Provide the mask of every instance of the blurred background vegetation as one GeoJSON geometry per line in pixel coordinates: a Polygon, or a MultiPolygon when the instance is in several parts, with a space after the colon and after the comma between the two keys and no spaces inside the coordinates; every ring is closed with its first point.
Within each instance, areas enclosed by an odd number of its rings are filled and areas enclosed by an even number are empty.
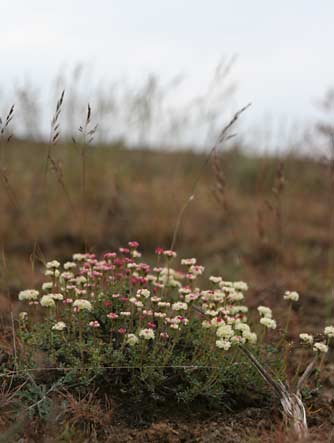
{"type": "Polygon", "coordinates": [[[176,89],[181,79],[176,78],[164,88],[154,76],[149,76],[146,83],[136,89],[118,86],[108,92],[102,88],[94,90],[95,99],[87,117],[87,97],[76,92],[84,69],[79,65],[74,71],[71,79],[57,78],[53,111],[47,115],[33,89],[17,90],[15,110],[3,112],[1,142],[0,237],[1,255],[0,268],[1,312],[10,311],[19,289],[36,285],[42,277],[39,269],[45,261],[55,258],[66,261],[73,252],[87,250],[99,253],[114,249],[132,240],[139,241],[144,253],[150,255],[156,246],[170,247],[180,212],[186,203],[176,243],[179,256],[195,256],[207,267],[209,272],[222,274],[225,279],[245,279],[251,285],[256,301],[268,299],[274,304],[283,289],[296,289],[306,296],[316,325],[315,311],[329,319],[333,316],[334,207],[334,131],[330,118],[334,108],[334,95],[330,90],[320,103],[325,116],[311,128],[306,128],[302,137],[284,138],[276,150],[253,142],[237,123],[231,130],[232,138],[210,151],[221,129],[230,119],[235,85],[229,78],[232,60],[227,60],[218,66],[205,95],[175,109],[168,104],[167,93],[176,89]],[[64,99],[54,111],[62,87],[67,87],[64,99]],[[51,134],[47,135],[52,120],[51,134]],[[187,202],[193,193],[194,200],[187,202]]]}

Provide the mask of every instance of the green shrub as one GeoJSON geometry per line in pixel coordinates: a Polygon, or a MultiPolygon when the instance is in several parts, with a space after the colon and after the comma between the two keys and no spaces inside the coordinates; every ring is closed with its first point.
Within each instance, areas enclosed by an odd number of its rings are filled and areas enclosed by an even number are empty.
{"type": "MultiPolygon", "coordinates": [[[[261,361],[265,361],[281,375],[285,366],[282,356],[289,320],[288,314],[284,330],[278,330],[270,308],[262,306],[258,307],[259,321],[254,321],[244,303],[244,294],[247,290],[247,283],[225,281],[219,276],[209,276],[209,289],[199,289],[196,279],[204,273],[204,267],[197,265],[195,259],[181,259],[182,272],[171,267],[177,253],[156,248],[157,261],[154,267],[140,261],[137,242],[130,242],[128,248],[120,248],[119,253],[106,253],[100,260],[93,254],[74,254],[73,261],[62,265],[56,260],[47,263],[45,274],[48,278],[40,290],[20,291],[19,299],[28,306],[28,312],[21,312],[18,333],[24,344],[24,349],[19,356],[17,364],[20,369],[38,373],[47,372],[46,384],[61,383],[68,388],[85,392],[98,390],[129,402],[162,402],[168,400],[190,402],[198,397],[214,405],[233,406],[242,400],[241,404],[265,398],[265,389],[261,377],[243,350],[248,349],[261,361]],[[43,354],[44,368],[37,363],[36,354],[43,354]]],[[[314,346],[315,351],[324,352],[328,349],[325,342],[313,344],[313,337],[303,334],[300,340],[314,346]]],[[[287,291],[284,296],[290,305],[298,300],[299,294],[287,291]]],[[[327,328],[327,339],[333,335],[333,331],[327,328]]]]}

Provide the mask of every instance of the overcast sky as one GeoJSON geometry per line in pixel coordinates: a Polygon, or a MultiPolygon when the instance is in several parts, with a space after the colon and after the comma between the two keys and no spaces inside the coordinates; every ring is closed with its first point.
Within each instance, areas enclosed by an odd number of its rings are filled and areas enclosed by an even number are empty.
{"type": "Polygon", "coordinates": [[[314,115],[314,103],[329,87],[334,85],[334,59],[333,55],[334,33],[334,0],[282,0],[278,1],[258,0],[97,0],[93,1],[81,0],[0,0],[1,27],[0,32],[1,63],[0,76],[0,88],[8,92],[14,83],[29,78],[42,89],[47,88],[62,66],[72,66],[78,62],[93,64],[95,76],[109,81],[122,76],[137,78],[152,70],[165,81],[182,72],[188,79],[188,92],[196,94],[206,84],[215,66],[223,56],[237,56],[233,75],[238,84],[237,105],[252,101],[251,119],[260,127],[266,116],[291,122],[306,120],[314,115]]]}

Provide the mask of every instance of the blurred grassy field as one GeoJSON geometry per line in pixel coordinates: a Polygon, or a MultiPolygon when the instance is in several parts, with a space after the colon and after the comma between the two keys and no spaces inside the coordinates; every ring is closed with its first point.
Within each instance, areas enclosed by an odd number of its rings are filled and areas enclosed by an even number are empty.
{"type": "MultiPolygon", "coordinates": [[[[52,146],[45,144],[14,140],[0,146],[2,158],[0,204],[0,323],[3,330],[10,325],[10,311],[16,316],[19,308],[15,302],[19,290],[39,284],[43,278],[43,264],[50,259],[68,260],[74,252],[89,251],[100,253],[126,245],[129,240],[139,240],[145,259],[152,257],[156,246],[171,247],[177,219],[181,220],[175,246],[179,257],[197,257],[209,273],[222,275],[226,279],[245,279],[250,287],[248,305],[265,304],[275,308],[275,317],[279,318],[287,312],[281,295],[287,289],[300,291],[301,302],[294,305],[291,333],[295,336],[301,327],[315,333],[323,330],[323,324],[332,324],[334,315],[333,274],[334,246],[334,169],[332,161],[307,158],[291,153],[279,158],[247,155],[237,148],[212,156],[190,151],[171,152],[145,149],[132,150],[120,144],[108,146],[83,146],[71,143],[52,146]],[[48,151],[51,159],[45,168],[48,151]]],[[[191,418],[177,417],[174,425],[155,423],[147,430],[136,431],[121,424],[116,432],[124,442],[135,432],[136,441],[160,441],[161,436],[184,432],[188,436],[193,433],[201,438],[204,432],[209,441],[215,441],[220,434],[224,441],[228,433],[244,441],[283,441],[283,432],[277,418],[273,419],[272,411],[253,408],[241,412],[239,418],[216,415],[203,426],[203,415],[196,415],[191,418]]],[[[313,441],[326,441],[331,428],[333,393],[332,364],[328,361],[322,372],[322,396],[307,399],[307,406],[313,441]]],[[[43,431],[35,424],[36,430],[26,424],[24,432],[54,433],[54,425],[43,431]]],[[[10,347],[11,334],[2,337],[2,343],[10,347]]],[[[67,441],[80,441],[76,430],[73,439],[69,436],[67,441]]]]}
{"type": "MultiPolygon", "coordinates": [[[[1,292],[3,301],[8,295],[14,300],[19,289],[35,286],[42,274],[37,272],[43,261],[55,258],[66,261],[72,253],[87,249],[98,253],[114,249],[132,240],[138,240],[144,253],[150,255],[156,246],[170,247],[178,215],[193,191],[194,183],[198,181],[194,197],[184,212],[176,244],[179,256],[195,256],[213,273],[220,273],[227,279],[246,279],[261,298],[270,297],[274,300],[281,288],[292,288],[300,291],[319,312],[322,317],[333,318],[333,297],[332,293],[334,241],[333,227],[334,215],[334,182],[332,164],[291,154],[281,158],[248,156],[236,148],[217,155],[214,161],[207,162],[204,154],[189,151],[171,152],[143,149],[130,150],[121,145],[105,146],[82,146],[70,143],[51,147],[54,165],[45,173],[48,145],[14,140],[3,148],[2,183],[0,197],[1,292]],[[82,171],[82,147],[85,151],[86,173],[82,171]]],[[[4,300],[2,310],[6,309],[4,300]]]]}

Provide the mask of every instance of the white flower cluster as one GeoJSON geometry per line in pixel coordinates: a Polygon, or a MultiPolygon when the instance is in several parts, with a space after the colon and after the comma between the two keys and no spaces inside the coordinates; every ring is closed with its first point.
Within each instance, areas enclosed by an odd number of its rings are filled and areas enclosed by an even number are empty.
{"type": "Polygon", "coordinates": [[[46,291],[53,288],[53,282],[44,282],[42,285],[42,290],[46,291]]]}
{"type": "Polygon", "coordinates": [[[263,306],[259,306],[257,309],[261,317],[260,322],[260,324],[264,326],[269,329],[276,329],[277,325],[276,321],[273,319],[272,318],[272,311],[269,307],[263,306]]]}
{"type": "Polygon", "coordinates": [[[78,309],[79,311],[84,310],[90,311],[93,309],[92,305],[88,300],[84,299],[78,299],[74,301],[73,306],[73,307],[78,309]]]}
{"type": "Polygon", "coordinates": [[[40,301],[41,306],[44,307],[51,307],[49,308],[55,307],[55,302],[52,296],[53,295],[43,295],[40,301]]]}
{"type": "Polygon", "coordinates": [[[272,318],[272,311],[269,307],[263,306],[258,306],[257,309],[259,313],[262,317],[268,318],[272,318]]]}
{"type": "Polygon", "coordinates": [[[146,289],[139,289],[136,294],[136,295],[138,298],[142,296],[145,298],[149,298],[150,296],[150,291],[146,289]]]}
{"type": "Polygon", "coordinates": [[[60,262],[56,261],[58,260],[54,260],[46,263],[46,268],[48,269],[52,269],[59,268],[60,266],[60,262]]]}
{"type": "Polygon", "coordinates": [[[155,334],[153,329],[149,328],[147,328],[140,330],[139,335],[141,337],[142,337],[146,340],[150,340],[155,338],[155,334]]]}
{"type": "Polygon", "coordinates": [[[245,305],[236,304],[244,299],[243,292],[248,289],[248,285],[243,281],[235,282],[225,281],[221,276],[212,276],[208,279],[215,285],[218,285],[220,289],[204,290],[199,293],[202,301],[202,310],[208,318],[202,321],[202,327],[206,329],[216,329],[216,347],[227,351],[231,346],[248,343],[255,344],[257,340],[257,334],[252,332],[247,322],[246,314],[248,309],[245,305]]]}
{"type": "Polygon", "coordinates": [[[78,253],[74,253],[72,257],[74,261],[84,261],[86,258],[86,254],[78,253]]]}
{"type": "MultiPolygon", "coordinates": [[[[18,296],[20,301],[28,301],[32,304],[39,304],[43,307],[56,309],[56,317],[59,318],[59,306],[75,312],[86,311],[82,318],[89,317],[86,326],[97,331],[92,332],[95,337],[102,333],[97,329],[106,323],[111,330],[124,337],[124,343],[130,347],[137,345],[140,341],[161,340],[165,341],[177,337],[182,337],[182,328],[186,326],[195,318],[193,325],[198,322],[200,315],[204,335],[212,338],[217,348],[227,351],[233,346],[248,344],[253,345],[257,342],[257,334],[250,329],[247,318],[248,308],[243,304],[248,286],[244,281],[229,282],[218,275],[209,276],[210,288],[203,290],[197,287],[195,281],[204,271],[204,267],[197,264],[196,258],[186,258],[181,260],[181,264],[187,267],[184,273],[170,267],[171,261],[176,255],[175,251],[159,249],[158,255],[165,255],[165,268],[158,261],[156,267],[151,268],[148,264],[134,261],[140,254],[134,249],[121,248],[121,259],[115,252],[107,253],[99,261],[94,254],[73,254],[73,261],[66,262],[63,266],[56,260],[46,263],[46,273],[52,280],[42,284],[43,294],[39,301],[39,291],[32,289],[21,291],[18,296]],[[100,306],[110,307],[103,318],[97,320],[88,314],[96,304],[100,313],[100,306]],[[119,268],[127,272],[118,272],[119,268]],[[126,291],[122,291],[126,282],[126,291]],[[109,291],[109,282],[113,290],[109,291]],[[133,318],[138,315],[139,321],[133,318]]],[[[313,335],[305,333],[299,335],[301,342],[308,345],[317,353],[327,353],[330,339],[334,338],[334,326],[327,326],[324,330],[325,341],[315,342],[313,335]]],[[[258,306],[259,320],[260,325],[273,330],[278,327],[268,306],[258,306]]],[[[51,330],[71,332],[71,326],[62,321],[55,323],[53,312],[49,311],[53,323],[51,330]]],[[[283,299],[296,303],[299,299],[299,294],[295,291],[285,291],[283,299]]],[[[25,311],[19,315],[22,322],[29,317],[25,311]]],[[[30,322],[20,324],[26,328],[30,322]]]]}
{"type": "Polygon", "coordinates": [[[28,317],[28,313],[24,311],[23,311],[19,313],[19,318],[21,321],[25,321],[28,317]]]}
{"type": "Polygon", "coordinates": [[[297,302],[299,300],[299,296],[298,292],[294,291],[285,291],[285,293],[283,297],[285,300],[294,301],[292,302],[297,302]]]}
{"type": "Polygon", "coordinates": [[[313,349],[316,352],[323,353],[327,353],[328,351],[328,346],[323,342],[318,342],[314,344],[313,349]]]}
{"type": "Polygon", "coordinates": [[[36,301],[39,295],[39,291],[32,289],[26,289],[28,290],[24,290],[19,293],[18,298],[21,301],[36,301]]]}
{"type": "Polygon", "coordinates": [[[307,333],[300,333],[299,336],[300,340],[304,343],[310,345],[312,345],[314,341],[314,337],[311,335],[307,333]]]}
{"type": "Polygon", "coordinates": [[[52,328],[52,330],[61,331],[62,331],[66,328],[66,324],[62,321],[60,321],[56,323],[52,328]]]}
{"type": "Polygon", "coordinates": [[[129,346],[134,346],[139,342],[139,338],[135,334],[131,333],[129,334],[127,334],[127,337],[126,341],[128,345],[129,343],[129,346]]]}
{"type": "Polygon", "coordinates": [[[177,311],[183,310],[187,310],[188,308],[188,307],[187,303],[183,302],[177,302],[173,304],[172,305],[172,310],[177,311]]]}
{"type": "Polygon", "coordinates": [[[328,344],[331,338],[334,338],[334,326],[328,326],[324,328],[324,336],[327,337],[327,343],[323,341],[324,342],[318,342],[314,343],[314,337],[311,335],[307,333],[303,333],[299,334],[299,337],[302,343],[312,346],[313,344],[313,350],[314,352],[323,353],[327,353],[328,351],[328,344]]]}
{"type": "Polygon", "coordinates": [[[270,329],[276,329],[277,325],[275,320],[267,317],[262,317],[260,320],[260,324],[261,324],[267,328],[270,329]]]}
{"type": "Polygon", "coordinates": [[[328,337],[329,338],[334,338],[334,326],[329,326],[325,327],[324,331],[324,335],[328,337]]]}
{"type": "Polygon", "coordinates": [[[187,258],[189,259],[184,258],[186,259],[181,259],[181,263],[182,265],[186,265],[191,266],[196,264],[197,262],[196,258],[187,258]]]}

